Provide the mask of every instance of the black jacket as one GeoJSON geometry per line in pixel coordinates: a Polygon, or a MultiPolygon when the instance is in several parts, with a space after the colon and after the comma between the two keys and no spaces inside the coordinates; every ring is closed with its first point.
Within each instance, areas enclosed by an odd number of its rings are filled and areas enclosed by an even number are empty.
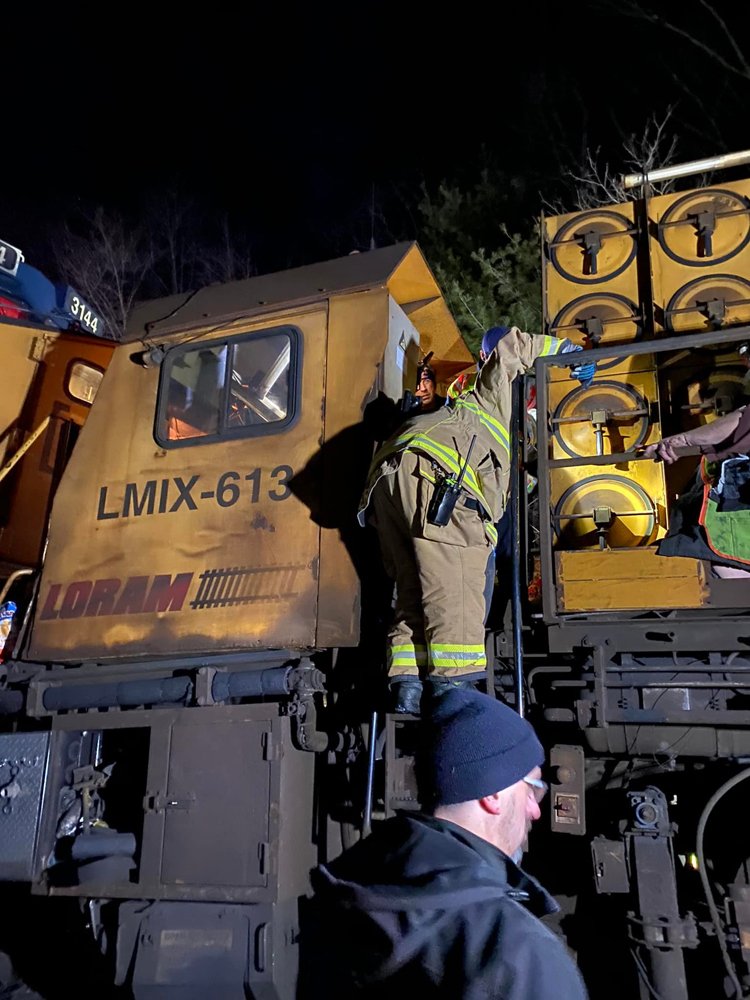
{"type": "Polygon", "coordinates": [[[437,997],[458,1000],[585,1000],[586,992],[576,968],[558,938],[537,918],[558,909],[548,894],[495,847],[452,823],[427,816],[403,813],[395,817],[330,865],[313,871],[314,898],[302,934],[301,996],[340,1000],[346,999],[430,1000],[437,997]]]}

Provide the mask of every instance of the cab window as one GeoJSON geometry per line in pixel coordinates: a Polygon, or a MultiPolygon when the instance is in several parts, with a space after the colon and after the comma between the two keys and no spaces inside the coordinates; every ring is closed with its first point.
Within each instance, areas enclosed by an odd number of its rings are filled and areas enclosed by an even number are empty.
{"type": "Polygon", "coordinates": [[[69,366],[66,388],[68,395],[77,401],[92,405],[102,380],[104,373],[102,369],[82,360],[74,360],[69,366]]]}
{"type": "Polygon", "coordinates": [[[164,447],[205,442],[219,438],[276,433],[290,426],[296,416],[299,360],[299,332],[293,327],[281,327],[224,341],[212,341],[175,348],[167,354],[162,370],[156,438],[164,447]]]}

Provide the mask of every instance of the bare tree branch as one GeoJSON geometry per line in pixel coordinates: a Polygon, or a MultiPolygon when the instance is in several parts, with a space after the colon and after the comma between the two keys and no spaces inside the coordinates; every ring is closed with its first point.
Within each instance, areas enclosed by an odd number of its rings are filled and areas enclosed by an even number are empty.
{"type": "Polygon", "coordinates": [[[103,317],[107,327],[107,335],[117,340],[121,337],[137,300],[187,292],[214,282],[226,282],[255,274],[248,238],[232,233],[226,218],[218,227],[201,216],[192,204],[171,193],[144,211],[145,221],[128,226],[120,215],[97,208],[92,215],[83,218],[77,230],[66,227],[56,245],[59,271],[103,317]]]}
{"type": "MultiPolygon", "coordinates": [[[[587,149],[582,166],[576,170],[565,170],[565,177],[573,189],[575,207],[580,211],[588,210],[608,204],[620,204],[630,199],[631,195],[623,186],[620,173],[613,171],[607,163],[600,164],[600,151],[587,149]]],[[[666,129],[673,113],[671,106],[660,121],[654,114],[647,122],[640,136],[634,133],[626,137],[623,142],[624,164],[629,172],[644,174],[673,162],[677,148],[677,136],[668,136],[666,129]]],[[[673,189],[672,181],[651,187],[652,193],[665,193],[673,189]]],[[[550,206],[556,214],[561,214],[558,204],[550,206]]]]}
{"type": "MultiPolygon", "coordinates": [[[[687,30],[676,25],[657,14],[643,7],[642,3],[634,2],[621,4],[620,12],[628,16],[638,18],[660,26],[674,33],[702,51],[729,72],[750,81],[750,68],[747,64],[745,57],[740,53],[740,68],[732,64],[721,53],[687,30]]],[[[734,49],[737,54],[737,44],[731,35],[727,27],[711,4],[701,0],[702,4],[722,26],[734,49]]]]}
{"type": "Polygon", "coordinates": [[[721,16],[713,5],[704,0],[700,0],[701,4],[719,24],[722,30],[736,54],[746,76],[750,79],[750,65],[736,39],[721,16]]]}
{"type": "Polygon", "coordinates": [[[462,304],[471,317],[476,326],[477,329],[484,329],[484,325],[480,321],[475,315],[461,290],[457,288],[456,294],[462,304]]]}

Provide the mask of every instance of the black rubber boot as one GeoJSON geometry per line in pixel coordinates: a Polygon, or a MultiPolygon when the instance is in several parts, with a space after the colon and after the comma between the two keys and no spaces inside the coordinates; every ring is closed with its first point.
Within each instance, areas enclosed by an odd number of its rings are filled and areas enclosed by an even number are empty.
{"type": "Polygon", "coordinates": [[[392,678],[389,684],[393,702],[393,711],[400,714],[420,715],[420,706],[423,690],[422,682],[417,677],[409,676],[392,678]]]}

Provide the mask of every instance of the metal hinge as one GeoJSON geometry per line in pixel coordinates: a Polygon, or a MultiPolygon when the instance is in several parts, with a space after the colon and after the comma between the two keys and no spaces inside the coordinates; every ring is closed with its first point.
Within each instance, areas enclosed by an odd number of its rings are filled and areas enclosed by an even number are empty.
{"type": "Polygon", "coordinates": [[[54,338],[50,337],[49,335],[43,334],[32,341],[29,357],[29,360],[39,362],[43,361],[54,338]]]}

